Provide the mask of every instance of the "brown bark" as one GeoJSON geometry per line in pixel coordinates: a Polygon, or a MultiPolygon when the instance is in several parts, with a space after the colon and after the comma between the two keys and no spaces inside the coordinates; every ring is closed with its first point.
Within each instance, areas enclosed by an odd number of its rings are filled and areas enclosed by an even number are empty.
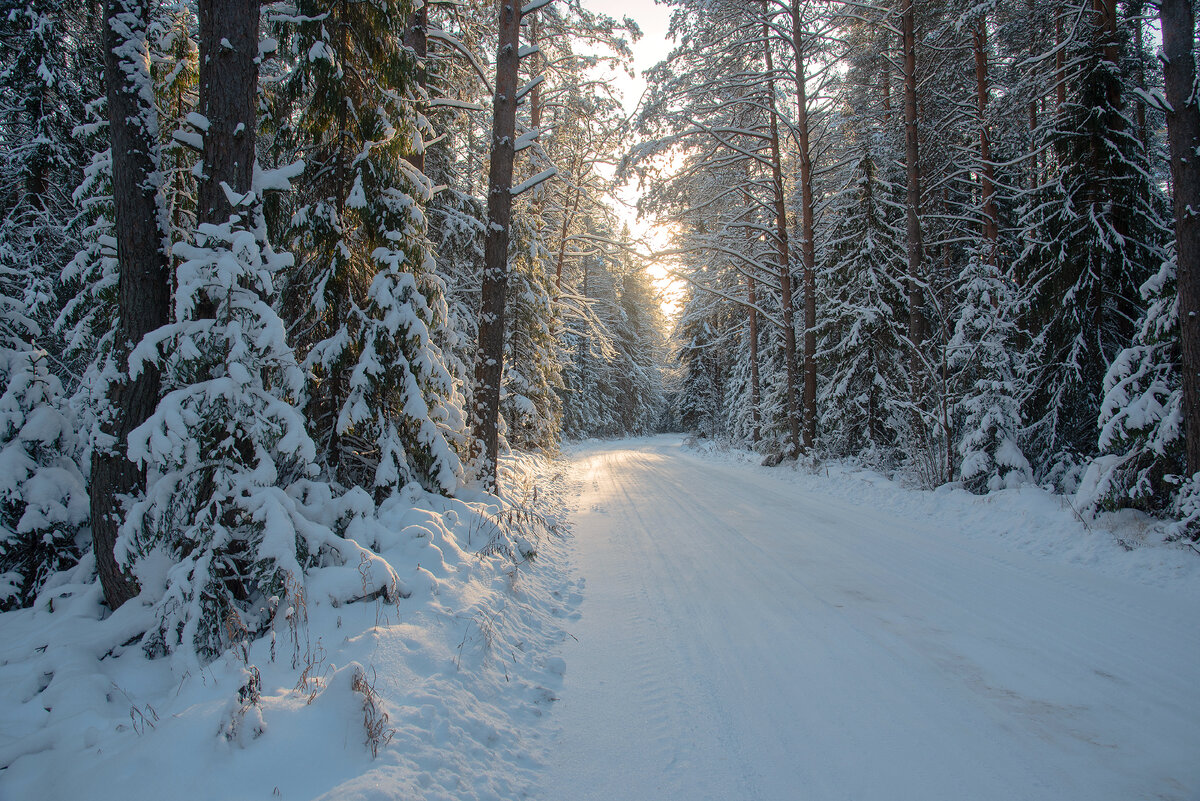
{"type": "Polygon", "coordinates": [[[979,132],[981,173],[980,178],[983,219],[982,234],[986,242],[987,263],[994,268],[997,263],[998,217],[994,196],[994,169],[991,158],[987,118],[989,98],[987,38],[986,17],[981,17],[973,34],[973,43],[977,90],[977,109],[979,117],[979,132]]]}
{"type": "Polygon", "coordinates": [[[255,158],[260,0],[200,0],[198,7],[199,35],[199,85],[198,89],[200,113],[208,120],[208,129],[204,135],[204,175],[198,185],[198,223],[224,224],[233,211],[222,185],[227,185],[234,193],[243,194],[251,189],[255,158]]]}
{"type": "Polygon", "coordinates": [[[1183,408],[1188,474],[1193,475],[1200,471],[1200,158],[1196,158],[1200,142],[1200,107],[1193,89],[1195,85],[1195,14],[1192,0],[1161,0],[1160,17],[1163,42],[1165,95],[1172,110],[1167,115],[1168,137],[1174,193],[1173,199],[1176,227],[1176,251],[1183,394],[1183,408]]]}
{"type": "Polygon", "coordinates": [[[482,475],[487,489],[495,489],[497,479],[499,405],[503,370],[503,356],[505,333],[505,312],[508,278],[508,246],[511,221],[517,86],[519,61],[520,7],[511,0],[498,0],[499,29],[489,179],[488,214],[478,334],[478,344],[475,368],[474,437],[482,447],[482,475]]]}
{"type": "MultiPolygon", "coordinates": [[[[1138,88],[1144,93],[1147,89],[1145,67],[1144,19],[1143,19],[1145,8],[1143,2],[1129,3],[1130,14],[1134,17],[1135,33],[1135,44],[1137,56],[1137,67],[1136,71],[1138,88]]],[[[1139,95],[1136,104],[1136,122],[1138,127],[1139,139],[1145,151],[1149,152],[1150,141],[1146,116],[1146,105],[1139,95]]]]}
{"type": "Polygon", "coordinates": [[[97,568],[107,603],[114,610],[139,592],[136,582],[116,561],[113,549],[124,514],[123,498],[144,490],[144,472],[126,458],[128,434],[152,415],[160,396],[160,374],[154,366],[145,366],[136,379],[128,379],[126,364],[131,348],[150,332],[169,322],[170,280],[164,233],[160,226],[162,207],[152,176],[158,166],[157,144],[153,137],[155,110],[140,91],[149,78],[144,54],[129,53],[128,34],[144,35],[146,20],[145,0],[109,0],[105,8],[104,50],[106,91],[109,115],[118,264],[117,329],[111,357],[120,372],[107,389],[111,413],[102,423],[102,433],[113,439],[110,447],[98,442],[91,463],[90,506],[97,568]]]}
{"type": "MultiPolygon", "coordinates": [[[[1116,0],[1093,0],[1093,10],[1099,43],[1102,47],[1105,61],[1118,66],[1121,62],[1121,41],[1117,26],[1118,17],[1116,0]]],[[[1118,109],[1123,106],[1121,81],[1107,81],[1107,101],[1110,107],[1118,109]]]]}
{"type": "Polygon", "coordinates": [[[921,369],[917,351],[924,335],[922,276],[925,257],[920,219],[921,205],[921,181],[917,124],[918,116],[916,91],[917,77],[915,34],[915,18],[913,0],[902,0],[901,7],[902,57],[906,151],[907,197],[906,243],[908,262],[908,285],[909,307],[908,335],[914,351],[912,368],[915,376],[921,369]]]}
{"type": "MultiPolygon", "coordinates": [[[[786,392],[789,432],[788,457],[798,456],[800,447],[800,411],[798,403],[798,370],[791,274],[786,204],[784,195],[774,78],[768,77],[769,123],[772,178],[776,224],[775,242],[780,280],[780,298],[784,331],[786,392]]],[[[763,29],[765,64],[768,76],[774,76],[774,66],[770,43],[770,28],[767,18],[767,5],[763,2],[763,29]]]]}
{"type": "Polygon", "coordinates": [[[810,135],[804,52],[804,33],[801,22],[799,0],[792,0],[791,11],[793,32],[792,41],[795,59],[795,74],[797,98],[797,121],[801,191],[801,237],[802,277],[804,288],[803,385],[802,405],[803,413],[803,447],[807,450],[813,447],[816,437],[816,392],[817,388],[816,349],[816,312],[813,173],[811,156],[810,135]]]}
{"type": "MultiPolygon", "coordinates": [[[[422,94],[428,89],[428,72],[427,67],[428,45],[428,3],[423,3],[420,9],[412,12],[407,23],[403,39],[404,45],[413,51],[417,63],[416,78],[422,94]]],[[[408,162],[421,172],[425,172],[425,155],[423,151],[407,157],[408,162]]],[[[420,109],[424,112],[423,102],[420,109]]]]}
{"type": "MultiPolygon", "coordinates": [[[[541,84],[535,83],[529,94],[530,98],[530,125],[533,130],[539,129],[541,125],[543,106],[541,96],[541,84]]],[[[539,19],[538,12],[534,10],[529,26],[531,44],[535,46],[539,43],[539,19]]],[[[535,82],[542,74],[541,61],[542,57],[539,52],[530,56],[533,61],[532,77],[535,82]]]]}
{"type": "Polygon", "coordinates": [[[1096,23],[1099,29],[1104,45],[1104,53],[1105,59],[1114,64],[1119,64],[1120,50],[1120,42],[1118,32],[1118,17],[1116,0],[1093,0],[1093,11],[1096,16],[1096,23]]]}

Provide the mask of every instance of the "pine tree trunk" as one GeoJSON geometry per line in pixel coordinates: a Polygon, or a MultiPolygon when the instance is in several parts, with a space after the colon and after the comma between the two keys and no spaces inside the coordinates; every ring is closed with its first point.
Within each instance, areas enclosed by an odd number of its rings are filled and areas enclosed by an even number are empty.
{"type": "Polygon", "coordinates": [[[493,117],[491,159],[489,177],[488,214],[475,372],[474,436],[483,449],[482,474],[487,489],[495,490],[497,482],[499,404],[503,371],[503,356],[505,333],[505,312],[508,278],[508,246],[511,221],[517,86],[519,60],[520,8],[511,0],[498,0],[499,32],[493,117]]]}
{"type": "Polygon", "coordinates": [[[912,370],[915,377],[921,369],[918,351],[924,335],[922,276],[925,259],[920,219],[921,183],[917,122],[918,118],[916,89],[917,85],[915,41],[915,18],[913,0],[902,0],[901,9],[902,57],[906,151],[907,195],[907,218],[906,243],[908,262],[908,282],[909,310],[908,333],[913,353],[912,370]]]}
{"type": "MultiPolygon", "coordinates": [[[[1030,179],[1028,189],[1038,185],[1040,173],[1040,161],[1035,142],[1036,134],[1038,127],[1038,104],[1039,98],[1035,95],[1028,104],[1028,124],[1030,159],[1030,179]]],[[[1026,8],[1029,22],[1028,27],[1029,35],[1026,51],[1027,58],[1035,58],[1040,50],[1043,30],[1039,24],[1040,20],[1035,4],[1035,0],[1026,0],[1026,8]]]]}
{"type": "Polygon", "coordinates": [[[795,75],[797,90],[797,122],[801,187],[801,249],[804,287],[803,388],[803,445],[806,451],[815,444],[817,415],[816,404],[817,380],[816,357],[816,310],[813,171],[812,165],[804,51],[804,33],[801,22],[799,0],[792,0],[791,11],[793,31],[792,41],[795,57],[795,75]]]}
{"type": "MultiPolygon", "coordinates": [[[[798,402],[798,370],[787,216],[783,185],[780,142],[778,128],[778,113],[775,100],[775,86],[773,77],[767,79],[772,180],[776,225],[775,241],[780,280],[780,298],[784,331],[787,414],[789,425],[789,439],[787,456],[794,457],[800,452],[800,410],[798,402]]],[[[773,56],[770,45],[770,28],[767,16],[767,5],[763,2],[763,32],[766,71],[768,76],[774,75],[773,56]]]]}
{"type": "Polygon", "coordinates": [[[118,322],[111,358],[121,374],[108,386],[109,415],[102,421],[102,432],[114,440],[109,448],[98,442],[92,460],[89,492],[94,546],[100,579],[108,605],[114,610],[139,592],[136,582],[115,560],[114,547],[124,513],[123,498],[144,490],[145,474],[126,458],[128,434],[153,414],[160,397],[160,374],[154,366],[144,366],[137,378],[130,380],[125,371],[130,350],[148,333],[166,324],[169,318],[170,280],[166,236],[160,224],[165,217],[153,177],[159,168],[156,113],[149,90],[148,62],[144,50],[147,10],[144,0],[109,0],[105,7],[104,58],[111,145],[119,281],[117,305],[118,322]]]}
{"type": "MultiPolygon", "coordinates": [[[[1127,4],[1128,11],[1135,29],[1136,66],[1137,88],[1144,94],[1147,90],[1144,51],[1145,4],[1143,0],[1135,0],[1127,4]]],[[[1149,153],[1150,141],[1146,113],[1146,105],[1140,94],[1136,101],[1136,122],[1138,129],[1139,139],[1144,149],[1149,153]]]]}
{"type": "Polygon", "coordinates": [[[1172,111],[1167,114],[1168,135],[1174,192],[1174,209],[1176,225],[1176,252],[1180,331],[1182,350],[1183,404],[1188,474],[1193,475],[1200,471],[1200,158],[1195,157],[1200,150],[1200,108],[1195,90],[1195,16],[1192,0],[1161,0],[1160,15],[1163,43],[1165,94],[1172,111]]]}
{"type": "Polygon", "coordinates": [[[989,96],[988,73],[987,32],[986,15],[979,20],[973,35],[973,39],[977,92],[977,109],[979,117],[979,131],[981,174],[981,192],[983,219],[982,234],[986,243],[987,263],[994,268],[997,264],[998,216],[994,198],[994,170],[991,157],[987,120],[989,96]]]}
{"type": "Polygon", "coordinates": [[[754,276],[747,274],[747,296],[750,307],[749,312],[749,351],[751,379],[751,385],[752,441],[757,444],[761,436],[761,390],[758,349],[758,322],[756,284],[754,276]]]}
{"type": "MultiPolygon", "coordinates": [[[[412,50],[417,61],[416,79],[422,95],[428,88],[428,72],[427,68],[428,46],[428,3],[423,3],[420,8],[411,14],[407,23],[403,39],[404,45],[412,50]]],[[[419,153],[412,154],[406,158],[418,171],[425,173],[425,155],[423,151],[419,153]]],[[[425,113],[425,106],[423,102],[420,108],[421,112],[425,113]]]]}
{"type": "Polygon", "coordinates": [[[204,136],[203,175],[198,188],[198,223],[221,224],[228,222],[233,210],[223,185],[238,194],[248,193],[252,187],[257,123],[257,97],[260,0],[198,0],[199,37],[199,109],[209,124],[204,136]]]}
{"type": "MultiPolygon", "coordinates": [[[[532,130],[538,130],[541,126],[543,107],[540,84],[536,81],[543,75],[542,64],[542,57],[539,52],[529,57],[534,60],[532,74],[534,84],[529,94],[530,100],[530,126],[532,130]]],[[[529,34],[530,44],[536,47],[539,42],[539,18],[538,13],[535,9],[531,15],[529,26],[529,34]]]]}
{"type": "Polygon", "coordinates": [[[1066,88],[1067,84],[1066,67],[1066,58],[1062,19],[1061,14],[1055,18],[1055,42],[1056,46],[1055,53],[1056,80],[1055,85],[1056,111],[1060,113],[1066,102],[1066,88]]]}

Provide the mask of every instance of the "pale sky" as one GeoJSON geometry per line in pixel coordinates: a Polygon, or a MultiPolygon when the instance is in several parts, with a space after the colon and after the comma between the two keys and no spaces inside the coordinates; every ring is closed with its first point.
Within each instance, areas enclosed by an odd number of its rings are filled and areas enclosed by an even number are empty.
{"type": "MultiPolygon", "coordinates": [[[[618,20],[627,16],[636,21],[644,36],[632,46],[635,59],[635,66],[639,73],[665,59],[671,47],[666,38],[670,12],[669,7],[657,4],[652,0],[582,0],[582,5],[592,11],[606,14],[618,20]]],[[[632,111],[645,85],[640,76],[632,81],[623,75],[617,78],[618,85],[624,93],[627,113],[632,111]]]]}
{"type": "MultiPolygon", "coordinates": [[[[582,0],[582,5],[592,11],[606,14],[619,20],[627,16],[633,19],[642,31],[642,38],[632,45],[637,76],[631,79],[625,73],[611,74],[611,80],[621,92],[627,114],[633,112],[645,88],[641,73],[667,57],[673,44],[666,38],[671,8],[647,0],[582,0]]],[[[655,227],[653,220],[636,220],[636,212],[631,208],[620,207],[616,211],[629,225],[635,236],[645,238],[653,248],[663,249],[669,246],[669,238],[665,232],[655,227]]],[[[663,309],[671,316],[678,311],[677,299],[682,286],[667,275],[665,265],[651,264],[648,269],[663,296],[663,309]]],[[[621,195],[630,206],[637,200],[637,186],[627,186],[621,195]]]]}

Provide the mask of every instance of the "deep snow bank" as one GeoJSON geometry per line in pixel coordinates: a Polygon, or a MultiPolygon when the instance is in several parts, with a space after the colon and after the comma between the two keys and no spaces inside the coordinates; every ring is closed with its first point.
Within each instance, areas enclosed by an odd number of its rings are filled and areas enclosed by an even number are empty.
{"type": "Polygon", "coordinates": [[[34,608],[0,616],[0,801],[23,799],[413,799],[512,799],[527,794],[543,757],[534,720],[547,713],[561,684],[563,663],[553,656],[564,635],[560,621],[576,594],[564,583],[562,538],[553,530],[562,512],[547,501],[562,473],[552,462],[525,457],[508,461],[510,505],[476,492],[447,500],[412,487],[346,533],[393,569],[398,590],[393,603],[364,590],[379,583],[374,562],[316,570],[309,578],[303,602],[277,616],[273,634],[201,667],[178,657],[148,660],[135,639],[148,625],[146,605],[136,600],[106,618],[96,583],[60,585],[34,608]],[[345,603],[347,583],[364,587],[361,601],[345,603]]]}

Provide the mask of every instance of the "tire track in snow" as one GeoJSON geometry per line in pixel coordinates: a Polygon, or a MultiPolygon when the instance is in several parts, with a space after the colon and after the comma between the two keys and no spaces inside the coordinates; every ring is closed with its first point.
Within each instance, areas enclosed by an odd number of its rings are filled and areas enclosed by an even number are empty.
{"type": "Polygon", "coordinates": [[[1042,562],[797,489],[749,467],[717,465],[679,453],[677,441],[659,439],[590,449],[578,458],[586,476],[574,533],[577,567],[587,580],[578,647],[566,651],[569,669],[555,721],[564,729],[551,755],[547,800],[714,798],[1124,799],[1151,796],[1185,798],[1200,785],[1188,743],[1196,740],[1200,708],[1183,668],[1200,660],[1200,642],[1165,593],[1042,562]]]}

